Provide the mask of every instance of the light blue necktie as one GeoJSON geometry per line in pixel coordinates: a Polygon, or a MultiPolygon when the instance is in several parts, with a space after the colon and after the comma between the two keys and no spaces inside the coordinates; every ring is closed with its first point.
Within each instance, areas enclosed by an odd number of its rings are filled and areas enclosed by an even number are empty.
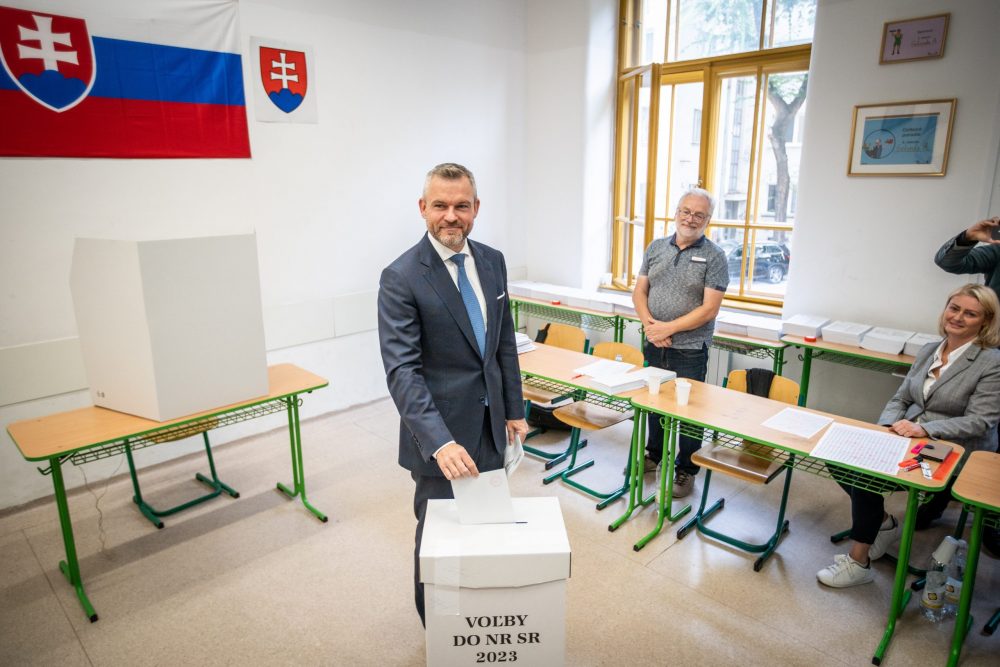
{"type": "Polygon", "coordinates": [[[461,252],[452,256],[450,260],[455,263],[458,269],[458,287],[465,306],[468,313],[481,356],[485,355],[485,326],[480,305],[468,277],[464,264],[467,256],[461,252]]]}

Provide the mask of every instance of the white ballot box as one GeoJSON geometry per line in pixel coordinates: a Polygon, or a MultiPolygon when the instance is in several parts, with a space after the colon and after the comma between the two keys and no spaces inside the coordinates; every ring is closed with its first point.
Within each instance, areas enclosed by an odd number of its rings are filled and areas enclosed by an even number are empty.
{"type": "Polygon", "coordinates": [[[557,498],[512,498],[516,523],[501,524],[460,524],[454,500],[428,500],[420,557],[420,574],[425,586],[426,646],[427,664],[432,667],[515,662],[522,665],[563,666],[565,659],[565,586],[570,573],[570,548],[557,498]]]}
{"type": "Polygon", "coordinates": [[[268,378],[255,235],[232,236],[146,241],[76,239],[71,272],[71,287],[81,347],[92,400],[97,405],[161,422],[268,394],[268,378]]]}

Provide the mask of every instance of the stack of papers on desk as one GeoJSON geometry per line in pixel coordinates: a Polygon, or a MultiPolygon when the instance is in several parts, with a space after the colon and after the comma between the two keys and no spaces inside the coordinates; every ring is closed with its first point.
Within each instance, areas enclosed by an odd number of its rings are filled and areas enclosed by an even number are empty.
{"type": "Polygon", "coordinates": [[[884,327],[876,327],[865,333],[861,341],[861,347],[865,349],[890,354],[900,354],[903,350],[907,341],[915,334],[911,331],[898,330],[884,327]]]}
{"type": "Polygon", "coordinates": [[[720,333],[729,333],[741,336],[747,336],[748,332],[747,321],[748,315],[724,311],[720,311],[715,322],[715,329],[720,333]]]}
{"type": "Polygon", "coordinates": [[[823,326],[830,322],[829,318],[820,316],[804,315],[799,314],[782,321],[782,329],[786,335],[790,335],[803,337],[808,336],[818,337],[823,326]]]}
{"type": "Polygon", "coordinates": [[[860,347],[861,342],[863,335],[873,327],[869,325],[844,321],[835,321],[822,327],[822,336],[824,341],[839,344],[860,347]]]}
{"type": "Polygon", "coordinates": [[[517,353],[520,354],[536,349],[530,337],[520,332],[515,332],[515,337],[517,348],[517,353]]]}
{"type": "Polygon", "coordinates": [[[779,341],[782,334],[782,323],[780,319],[760,316],[748,315],[745,320],[747,329],[747,336],[774,341],[779,341]]]}
{"type": "Polygon", "coordinates": [[[857,468],[861,468],[887,475],[896,475],[899,470],[898,463],[907,457],[910,439],[892,434],[870,429],[835,423],[830,427],[810,453],[810,457],[843,463],[857,468]]]}
{"type": "Polygon", "coordinates": [[[608,359],[598,359],[598,360],[576,369],[573,372],[578,375],[592,377],[602,377],[625,374],[633,369],[634,365],[630,363],[608,359]]]}
{"type": "Polygon", "coordinates": [[[943,338],[939,335],[923,333],[915,333],[910,339],[906,341],[904,348],[903,353],[907,355],[914,356],[919,352],[921,348],[930,343],[939,343],[943,338]]]}
{"type": "Polygon", "coordinates": [[[617,394],[646,386],[650,378],[658,378],[661,384],[676,378],[676,372],[653,367],[647,367],[634,371],[597,377],[593,377],[588,384],[598,391],[608,394],[617,394]]]}

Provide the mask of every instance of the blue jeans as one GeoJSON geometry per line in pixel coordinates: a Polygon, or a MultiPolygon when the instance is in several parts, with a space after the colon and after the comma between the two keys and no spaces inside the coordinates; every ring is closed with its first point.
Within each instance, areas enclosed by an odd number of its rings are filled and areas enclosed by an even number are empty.
{"type": "MultiPolygon", "coordinates": [[[[644,355],[648,365],[676,372],[678,377],[701,381],[705,381],[708,361],[708,346],[704,343],[700,349],[691,349],[659,348],[646,341],[644,345],[644,355]]],[[[679,450],[674,471],[682,471],[692,475],[696,475],[700,468],[691,462],[691,455],[701,447],[702,438],[683,435],[679,437],[679,450]]],[[[651,459],[658,462],[662,460],[664,431],[660,423],[660,415],[650,414],[647,427],[648,435],[646,450],[647,456],[651,459]]]]}

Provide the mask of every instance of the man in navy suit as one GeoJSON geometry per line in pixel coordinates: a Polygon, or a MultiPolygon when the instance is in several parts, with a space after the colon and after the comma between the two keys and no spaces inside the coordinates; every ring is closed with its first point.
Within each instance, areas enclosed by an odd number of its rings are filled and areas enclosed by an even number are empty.
{"type": "Polygon", "coordinates": [[[417,520],[415,558],[415,601],[422,624],[424,620],[424,596],[419,574],[419,553],[427,500],[452,498],[451,480],[502,468],[504,449],[518,435],[522,440],[527,433],[513,323],[510,313],[505,262],[502,253],[479,242],[467,241],[480,206],[473,174],[460,164],[446,163],[434,167],[428,174],[418,206],[429,233],[382,271],[378,300],[378,318],[380,347],[390,393],[400,414],[399,464],[410,471],[415,482],[414,509],[417,520]]]}

